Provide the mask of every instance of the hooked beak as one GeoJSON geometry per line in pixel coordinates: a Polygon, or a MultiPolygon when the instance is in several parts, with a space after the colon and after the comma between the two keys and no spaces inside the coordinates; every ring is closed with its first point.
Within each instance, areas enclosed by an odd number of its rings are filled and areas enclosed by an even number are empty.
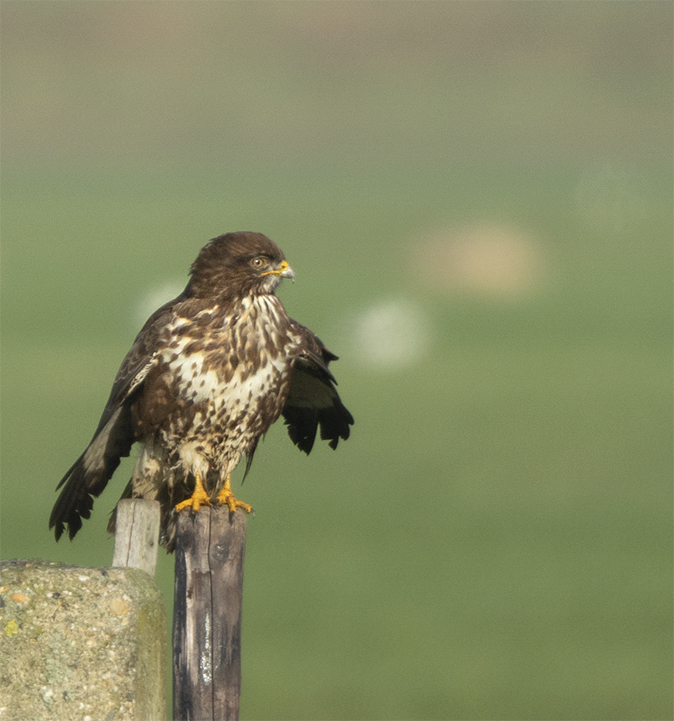
{"type": "Polygon", "coordinates": [[[284,278],[294,279],[295,275],[293,269],[291,268],[286,260],[283,260],[280,265],[278,269],[268,271],[261,273],[262,276],[267,275],[275,275],[284,278]]]}

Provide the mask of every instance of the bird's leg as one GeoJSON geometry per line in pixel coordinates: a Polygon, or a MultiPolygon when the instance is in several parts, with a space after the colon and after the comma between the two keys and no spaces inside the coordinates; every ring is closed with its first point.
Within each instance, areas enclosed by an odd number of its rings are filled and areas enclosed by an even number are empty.
{"type": "Polygon", "coordinates": [[[231,474],[228,474],[224,485],[216,499],[219,505],[226,505],[229,507],[230,513],[234,513],[238,507],[239,508],[250,514],[253,510],[250,505],[239,500],[234,497],[231,487],[231,474]]]}
{"type": "Polygon", "coordinates": [[[187,507],[191,507],[193,511],[198,512],[201,505],[211,506],[211,502],[209,497],[204,488],[198,472],[195,476],[195,485],[193,493],[191,497],[175,506],[175,510],[179,512],[187,507]]]}

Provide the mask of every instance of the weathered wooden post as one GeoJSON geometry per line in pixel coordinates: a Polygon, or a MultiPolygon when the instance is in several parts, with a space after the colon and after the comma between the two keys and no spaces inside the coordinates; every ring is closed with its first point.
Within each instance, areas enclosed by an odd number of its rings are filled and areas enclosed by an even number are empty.
{"type": "Polygon", "coordinates": [[[116,511],[115,543],[112,566],[138,568],[145,571],[154,577],[157,559],[160,518],[160,504],[156,501],[140,499],[124,499],[119,501],[116,511]]]}
{"type": "Polygon", "coordinates": [[[228,507],[201,507],[199,513],[181,512],[178,517],[175,554],[175,593],[173,635],[173,690],[174,718],[178,721],[226,721],[238,719],[241,677],[241,619],[244,561],[247,521],[245,513],[240,510],[230,516],[228,507]]]}

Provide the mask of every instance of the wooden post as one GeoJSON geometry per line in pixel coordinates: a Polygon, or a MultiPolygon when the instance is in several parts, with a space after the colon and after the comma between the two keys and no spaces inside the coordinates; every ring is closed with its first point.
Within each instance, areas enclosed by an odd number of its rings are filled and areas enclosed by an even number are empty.
{"type": "Polygon", "coordinates": [[[175,553],[175,591],[173,633],[173,688],[174,718],[178,721],[228,721],[238,719],[241,676],[241,617],[245,544],[247,521],[245,513],[239,510],[230,517],[229,508],[224,507],[202,507],[197,513],[181,512],[178,517],[175,553]]]}
{"type": "Polygon", "coordinates": [[[145,571],[154,577],[157,558],[160,520],[160,505],[157,501],[141,499],[125,499],[119,501],[116,511],[116,523],[114,552],[112,566],[137,568],[145,571]]]}

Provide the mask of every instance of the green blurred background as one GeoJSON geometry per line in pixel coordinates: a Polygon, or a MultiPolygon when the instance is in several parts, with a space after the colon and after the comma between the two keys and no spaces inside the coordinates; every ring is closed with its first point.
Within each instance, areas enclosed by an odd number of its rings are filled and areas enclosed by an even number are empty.
{"type": "MultiPolygon", "coordinates": [[[[46,526],[56,483],[90,439],[118,366],[146,315],[185,283],[188,266],[206,240],[225,231],[249,229],[266,233],[282,246],[298,277],[279,292],[291,314],[310,327],[342,358],[335,366],[343,398],[357,420],[351,439],[333,452],[323,443],[307,459],[292,446],[280,424],[267,435],[240,496],[257,508],[249,525],[244,603],[242,719],[672,719],[672,425],[671,382],[672,96],[672,4],[668,2],[8,2],[2,2],[2,557],[40,557],[86,565],[110,565],[113,550],[105,522],[130,473],[131,459],[120,468],[75,542],[55,543],[46,526]]],[[[157,579],[171,606],[173,559],[162,554],[157,579]]]]}

